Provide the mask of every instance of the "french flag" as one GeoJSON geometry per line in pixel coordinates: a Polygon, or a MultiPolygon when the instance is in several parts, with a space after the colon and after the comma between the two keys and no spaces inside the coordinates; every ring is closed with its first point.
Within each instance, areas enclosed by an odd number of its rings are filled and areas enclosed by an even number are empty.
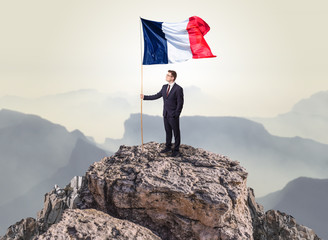
{"type": "Polygon", "coordinates": [[[210,29],[209,25],[199,17],[194,16],[185,21],[176,23],[160,22],[152,21],[141,18],[144,40],[144,48],[143,65],[161,64],[165,64],[185,61],[190,59],[207,58],[216,57],[212,53],[204,38],[204,36],[210,29]]]}

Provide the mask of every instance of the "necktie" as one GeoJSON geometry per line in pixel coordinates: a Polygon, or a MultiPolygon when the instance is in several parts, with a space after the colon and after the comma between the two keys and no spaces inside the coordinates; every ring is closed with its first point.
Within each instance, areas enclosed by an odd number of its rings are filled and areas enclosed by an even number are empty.
{"type": "Polygon", "coordinates": [[[168,87],[166,95],[168,96],[170,88],[170,85],[168,85],[168,87]]]}

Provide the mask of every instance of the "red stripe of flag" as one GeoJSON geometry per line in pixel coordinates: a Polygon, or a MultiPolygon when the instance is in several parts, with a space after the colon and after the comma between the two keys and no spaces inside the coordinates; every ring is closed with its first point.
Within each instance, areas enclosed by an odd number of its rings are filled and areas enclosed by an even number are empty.
{"type": "Polygon", "coordinates": [[[204,38],[204,36],[210,29],[209,25],[203,20],[196,16],[194,16],[189,18],[189,22],[187,26],[187,29],[189,36],[190,45],[194,60],[196,58],[206,58],[217,57],[212,54],[211,50],[206,42],[204,38]]]}

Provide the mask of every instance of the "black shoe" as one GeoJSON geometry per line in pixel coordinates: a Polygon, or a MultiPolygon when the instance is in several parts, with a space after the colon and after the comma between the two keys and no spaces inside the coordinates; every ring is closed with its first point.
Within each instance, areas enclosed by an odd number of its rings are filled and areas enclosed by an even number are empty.
{"type": "Polygon", "coordinates": [[[178,151],[173,151],[171,157],[175,157],[180,155],[180,152],[178,151]]]}
{"type": "Polygon", "coordinates": [[[171,149],[170,148],[166,148],[162,150],[161,149],[160,153],[166,153],[171,151],[171,149]]]}

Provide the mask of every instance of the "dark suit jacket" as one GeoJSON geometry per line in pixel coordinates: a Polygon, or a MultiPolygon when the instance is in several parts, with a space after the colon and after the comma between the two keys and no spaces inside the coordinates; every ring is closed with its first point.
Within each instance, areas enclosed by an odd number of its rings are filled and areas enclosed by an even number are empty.
{"type": "Polygon", "coordinates": [[[180,116],[183,107],[184,99],[183,92],[183,88],[176,83],[175,83],[169,93],[168,98],[166,95],[168,84],[163,85],[162,88],[157,94],[153,95],[144,95],[144,100],[155,100],[160,98],[163,97],[164,106],[163,109],[163,116],[166,117],[171,117],[176,118],[180,116]]]}

